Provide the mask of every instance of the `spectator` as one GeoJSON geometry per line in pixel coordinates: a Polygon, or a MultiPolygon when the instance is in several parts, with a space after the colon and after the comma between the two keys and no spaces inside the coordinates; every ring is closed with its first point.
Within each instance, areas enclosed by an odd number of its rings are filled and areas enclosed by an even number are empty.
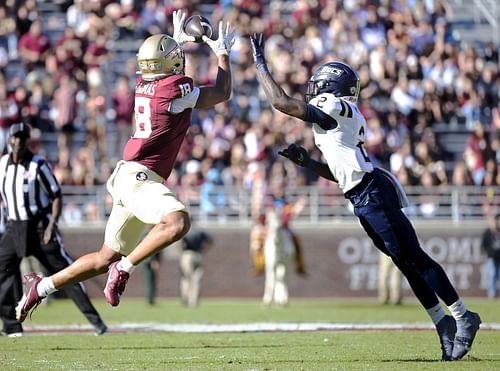
{"type": "Polygon", "coordinates": [[[398,305],[402,304],[402,289],[401,291],[402,274],[390,257],[384,254],[380,253],[379,259],[378,294],[378,299],[381,304],[389,304],[398,305]]]}
{"type": "Polygon", "coordinates": [[[106,45],[107,38],[101,34],[96,36],[95,40],[92,40],[87,48],[83,57],[83,61],[86,66],[87,70],[96,69],[99,73],[103,67],[110,59],[110,55],[106,45]]]}
{"type": "Polygon", "coordinates": [[[57,41],[55,50],[57,58],[57,62],[66,73],[71,74],[77,74],[76,70],[79,70],[83,68],[83,62],[84,52],[86,49],[86,44],[85,39],[77,35],[74,28],[70,26],[66,26],[63,34],[57,41]]]}
{"type": "Polygon", "coordinates": [[[194,307],[198,305],[201,291],[201,281],[204,273],[203,262],[203,255],[207,250],[213,246],[213,240],[211,236],[205,232],[200,230],[192,229],[182,240],[182,251],[179,262],[181,274],[180,285],[180,290],[181,300],[183,304],[190,307],[194,307]]]}
{"type": "Polygon", "coordinates": [[[157,294],[158,278],[159,272],[161,265],[161,253],[157,253],[146,259],[143,265],[144,272],[145,292],[146,298],[146,302],[150,305],[154,305],[156,301],[157,294]]]}
{"type": "Polygon", "coordinates": [[[35,81],[31,89],[31,94],[28,99],[28,103],[29,111],[27,120],[31,125],[32,127],[40,129],[43,132],[47,132],[54,131],[54,125],[50,117],[50,103],[46,93],[45,92],[43,86],[40,81],[35,81]]]}
{"type": "Polygon", "coordinates": [[[249,252],[254,275],[258,276],[264,273],[265,266],[264,253],[264,244],[266,235],[265,220],[265,215],[261,214],[256,221],[254,221],[250,231],[249,252]]]}
{"type": "Polygon", "coordinates": [[[58,147],[62,150],[68,150],[71,154],[73,150],[73,136],[76,130],[75,121],[77,114],[77,103],[76,99],[77,91],[77,83],[73,78],[66,74],[62,76],[59,87],[54,92],[53,106],[55,119],[54,120],[55,127],[58,133],[58,147]]]}
{"type": "Polygon", "coordinates": [[[113,93],[113,104],[115,116],[114,122],[116,131],[113,152],[113,158],[119,158],[126,142],[130,136],[132,131],[134,116],[133,117],[134,97],[134,93],[130,87],[127,76],[122,75],[117,78],[116,88],[113,93]]]}
{"type": "Polygon", "coordinates": [[[19,114],[18,107],[14,98],[8,93],[7,86],[5,83],[0,81],[0,154],[2,154],[6,148],[7,143],[8,131],[10,126],[15,120],[19,114]]]}
{"type": "Polygon", "coordinates": [[[87,118],[86,125],[87,138],[86,143],[86,147],[98,153],[99,160],[103,161],[107,158],[106,141],[105,135],[106,131],[105,102],[105,98],[98,87],[89,87],[89,94],[87,98],[86,107],[87,118]]]}
{"type": "Polygon", "coordinates": [[[486,162],[491,156],[491,150],[488,136],[484,126],[481,122],[476,122],[474,126],[474,130],[469,137],[464,150],[464,159],[468,168],[471,172],[473,180],[476,185],[482,185],[486,171],[486,162]]]}
{"type": "Polygon", "coordinates": [[[220,176],[219,170],[215,168],[211,168],[206,174],[206,178],[200,189],[200,207],[203,215],[223,217],[224,219],[225,209],[227,205],[226,195],[222,185],[224,185],[220,176]]]}
{"type": "MultiPolygon", "coordinates": [[[[4,55],[5,60],[17,58],[17,45],[16,28],[16,24],[15,20],[8,12],[6,6],[0,6],[0,54],[4,55]]],[[[5,66],[3,62],[0,62],[0,68],[5,66]]]]}
{"type": "Polygon", "coordinates": [[[30,26],[29,32],[20,37],[19,44],[19,51],[21,59],[25,64],[29,72],[37,67],[41,68],[44,66],[46,57],[49,52],[51,46],[48,37],[42,34],[42,22],[37,19],[30,26]]]}
{"type": "Polygon", "coordinates": [[[89,20],[88,22],[89,14],[88,10],[90,4],[84,0],[74,0],[74,4],[70,5],[66,13],[68,26],[73,28],[78,36],[81,37],[85,36],[89,28],[89,20]]]}
{"type": "Polygon", "coordinates": [[[481,247],[487,256],[487,272],[488,276],[487,291],[488,298],[496,298],[497,294],[498,284],[500,280],[500,214],[495,214],[497,215],[488,218],[488,228],[483,233],[481,243],[481,247]]]}

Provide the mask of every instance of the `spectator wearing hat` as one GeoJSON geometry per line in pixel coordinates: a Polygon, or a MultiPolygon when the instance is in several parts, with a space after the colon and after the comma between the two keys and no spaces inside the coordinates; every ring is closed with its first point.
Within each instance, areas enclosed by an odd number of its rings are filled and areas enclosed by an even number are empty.
{"type": "MultiPolygon", "coordinates": [[[[45,159],[35,154],[29,149],[30,127],[24,123],[16,123],[10,126],[8,142],[13,151],[0,159],[0,177],[1,181],[0,194],[5,206],[7,221],[5,232],[0,240],[0,317],[3,322],[3,333],[8,336],[21,336],[23,332],[22,325],[15,319],[15,304],[21,298],[20,265],[22,258],[30,256],[36,257],[50,274],[67,266],[72,262],[64,249],[57,223],[62,207],[61,189],[48,164],[45,159]]],[[[88,297],[82,284],[74,284],[65,289],[65,294],[73,300],[80,310],[95,328],[96,334],[103,334],[107,328],[88,297]]]]}

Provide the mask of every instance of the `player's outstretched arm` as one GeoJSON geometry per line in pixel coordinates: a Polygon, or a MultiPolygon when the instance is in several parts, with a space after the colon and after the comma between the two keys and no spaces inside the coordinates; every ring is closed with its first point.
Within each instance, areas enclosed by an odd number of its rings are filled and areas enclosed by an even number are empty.
{"type": "Polygon", "coordinates": [[[278,152],[278,154],[284,157],[289,159],[298,165],[309,169],[318,175],[328,180],[332,181],[337,182],[337,181],[331,172],[327,164],[315,160],[310,158],[308,154],[306,149],[302,147],[295,144],[290,144],[287,148],[283,150],[278,152]]]}
{"type": "Polygon", "coordinates": [[[253,53],[254,62],[257,69],[257,74],[267,98],[272,106],[276,109],[284,113],[298,118],[302,120],[306,121],[306,103],[300,100],[298,100],[287,95],[284,91],[275,81],[269,72],[264,55],[264,39],[263,34],[254,34],[250,36],[253,53]]]}
{"type": "Polygon", "coordinates": [[[208,108],[229,99],[231,95],[232,86],[232,82],[229,56],[231,48],[234,43],[234,31],[230,29],[229,22],[224,29],[223,25],[220,21],[219,26],[218,40],[212,40],[206,36],[203,36],[203,39],[216,55],[218,59],[218,71],[215,85],[200,87],[200,93],[195,108],[208,108]]]}

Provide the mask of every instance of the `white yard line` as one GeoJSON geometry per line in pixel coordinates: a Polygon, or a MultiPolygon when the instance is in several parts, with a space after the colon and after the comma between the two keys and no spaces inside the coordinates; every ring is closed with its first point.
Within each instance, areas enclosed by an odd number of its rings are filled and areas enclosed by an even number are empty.
{"type": "MultiPolygon", "coordinates": [[[[181,324],[159,323],[123,323],[109,326],[109,332],[114,333],[141,332],[212,333],[247,332],[269,332],[276,331],[280,332],[293,331],[394,331],[434,330],[434,326],[430,324],[389,323],[385,324],[333,323],[269,323],[226,324],[181,324]]],[[[26,333],[63,333],[94,332],[93,326],[88,325],[41,325],[31,326],[25,325],[24,329],[26,333]]],[[[480,330],[500,331],[500,323],[483,323],[480,330]]]]}

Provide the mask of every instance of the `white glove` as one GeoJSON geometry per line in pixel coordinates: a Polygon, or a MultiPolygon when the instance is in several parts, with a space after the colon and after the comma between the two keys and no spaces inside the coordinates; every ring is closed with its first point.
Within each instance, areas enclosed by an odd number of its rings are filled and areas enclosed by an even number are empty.
{"type": "Polygon", "coordinates": [[[180,10],[173,11],[173,18],[174,32],[173,37],[180,46],[184,44],[189,41],[195,41],[195,37],[187,35],[184,31],[184,22],[187,15],[180,10]]]}
{"type": "Polygon", "coordinates": [[[219,24],[218,40],[212,40],[206,36],[202,36],[203,41],[212,49],[217,56],[225,55],[229,55],[231,48],[235,42],[234,35],[234,30],[230,30],[230,26],[228,22],[224,30],[223,28],[222,20],[219,24]]]}

